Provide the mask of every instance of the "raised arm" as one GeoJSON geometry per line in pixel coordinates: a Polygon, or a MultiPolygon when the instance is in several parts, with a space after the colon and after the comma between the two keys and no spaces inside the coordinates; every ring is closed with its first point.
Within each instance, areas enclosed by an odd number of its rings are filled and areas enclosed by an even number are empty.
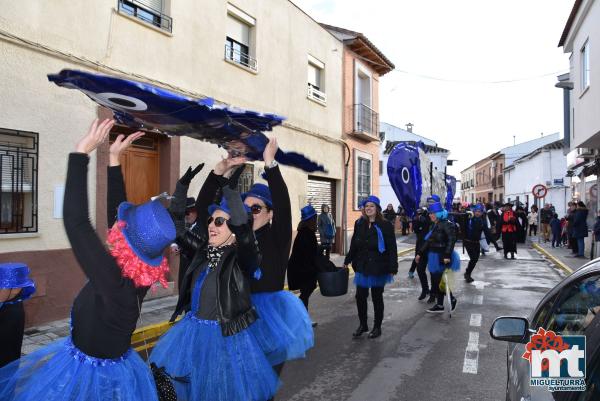
{"type": "Polygon", "coordinates": [[[100,292],[109,293],[119,288],[122,283],[121,272],[115,261],[106,249],[91,224],[89,217],[87,186],[87,168],[89,161],[89,156],[107,137],[114,123],[112,120],[106,120],[99,124],[96,119],[88,133],[78,144],[75,152],[69,155],[67,175],[63,206],[63,220],[67,236],[71,244],[73,252],[81,268],[94,287],[100,292]]]}
{"type": "Polygon", "coordinates": [[[286,253],[286,258],[289,253],[292,235],[292,218],[291,207],[288,189],[282,176],[279,166],[270,167],[275,159],[275,155],[278,149],[277,138],[270,138],[263,154],[263,158],[265,162],[265,173],[272,199],[273,207],[272,229],[279,244],[286,253]]]}

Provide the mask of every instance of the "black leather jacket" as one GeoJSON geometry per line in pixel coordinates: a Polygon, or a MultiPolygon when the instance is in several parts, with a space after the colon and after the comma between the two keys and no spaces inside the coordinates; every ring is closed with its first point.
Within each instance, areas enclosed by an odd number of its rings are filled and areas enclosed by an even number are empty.
{"type": "MultiPolygon", "coordinates": [[[[222,256],[217,267],[219,274],[217,281],[217,315],[223,336],[231,336],[245,329],[257,319],[258,315],[252,304],[250,296],[250,278],[258,267],[260,263],[260,256],[257,243],[252,228],[252,222],[246,214],[246,220],[241,224],[235,224],[234,214],[245,214],[238,192],[228,190],[224,188],[228,203],[232,211],[232,215],[227,224],[236,237],[236,246],[226,250],[222,256]],[[238,196],[236,202],[232,201],[234,196],[238,196]]],[[[197,250],[194,258],[182,279],[181,290],[175,312],[171,318],[171,322],[184,311],[191,310],[192,293],[194,284],[195,273],[207,266],[206,244],[197,250]]]]}
{"type": "Polygon", "coordinates": [[[430,236],[419,249],[418,254],[422,256],[429,252],[435,252],[441,254],[443,258],[450,259],[452,253],[456,242],[456,229],[454,224],[447,220],[439,220],[433,227],[433,231],[430,236]]]}

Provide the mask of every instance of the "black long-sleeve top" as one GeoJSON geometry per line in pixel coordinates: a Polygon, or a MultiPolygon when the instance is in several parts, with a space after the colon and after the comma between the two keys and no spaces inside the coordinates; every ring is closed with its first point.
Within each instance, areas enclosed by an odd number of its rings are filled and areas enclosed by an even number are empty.
{"type": "MultiPolygon", "coordinates": [[[[286,270],[291,247],[292,225],[291,207],[288,190],[280,171],[279,166],[265,169],[266,178],[271,193],[273,209],[273,215],[272,222],[262,227],[255,232],[262,258],[260,266],[262,274],[260,279],[251,278],[251,293],[264,292],[273,292],[283,290],[286,270]]],[[[211,172],[208,176],[199,193],[196,203],[198,214],[198,219],[206,221],[208,217],[207,207],[216,201],[216,194],[219,187],[220,176],[211,172]]]]}
{"type": "MultiPolygon", "coordinates": [[[[88,155],[72,152],[69,156],[67,178],[64,197],[63,214],[65,229],[77,261],[89,281],[83,287],[73,303],[72,314],[72,340],[75,346],[89,356],[100,358],[119,358],[130,348],[131,335],[135,329],[140,312],[140,306],[149,287],[136,288],[131,280],[122,276],[121,270],[96,233],[89,220],[87,185],[87,168],[89,160],[88,155]]],[[[108,185],[107,214],[109,226],[115,221],[117,208],[120,203],[126,199],[124,183],[120,166],[108,168],[108,185]]]]}
{"type": "Polygon", "coordinates": [[[444,258],[450,259],[457,239],[456,234],[456,229],[454,224],[447,220],[439,220],[432,226],[431,234],[427,240],[425,240],[423,244],[416,254],[423,256],[429,252],[435,252],[439,254],[444,258]]]}
{"type": "Polygon", "coordinates": [[[465,241],[470,242],[475,242],[479,243],[483,231],[485,237],[488,242],[491,242],[492,236],[490,231],[482,217],[469,217],[466,222],[466,232],[464,238],[465,241]]]}

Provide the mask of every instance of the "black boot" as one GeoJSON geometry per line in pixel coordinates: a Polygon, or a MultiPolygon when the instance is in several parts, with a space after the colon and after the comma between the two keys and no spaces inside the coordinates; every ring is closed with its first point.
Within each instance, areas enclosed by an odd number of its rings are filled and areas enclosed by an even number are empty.
{"type": "Polygon", "coordinates": [[[464,276],[465,280],[467,283],[471,283],[475,281],[471,276],[470,273],[465,273],[464,276]]]}
{"type": "Polygon", "coordinates": [[[362,334],[369,331],[369,329],[367,325],[360,324],[359,326],[353,334],[353,337],[356,338],[360,337],[362,334]]]}
{"type": "Polygon", "coordinates": [[[419,301],[424,300],[427,296],[428,294],[429,296],[429,291],[424,289],[423,289],[419,297],[418,298],[419,301]]]}
{"type": "Polygon", "coordinates": [[[428,304],[436,302],[437,298],[436,295],[430,292],[430,295],[428,300],[427,301],[428,304]]]}
{"type": "Polygon", "coordinates": [[[371,332],[369,333],[368,338],[373,339],[378,337],[381,336],[382,333],[381,328],[380,326],[375,326],[371,332]]]}

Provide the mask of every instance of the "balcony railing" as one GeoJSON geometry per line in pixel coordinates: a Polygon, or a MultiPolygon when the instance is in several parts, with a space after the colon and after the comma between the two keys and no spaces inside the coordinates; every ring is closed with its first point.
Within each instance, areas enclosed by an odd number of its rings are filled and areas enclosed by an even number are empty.
{"type": "Polygon", "coordinates": [[[253,58],[247,54],[239,51],[240,50],[235,49],[228,44],[225,44],[225,52],[224,56],[226,60],[239,64],[254,71],[257,71],[257,60],[253,58]]]}
{"type": "Polygon", "coordinates": [[[363,104],[356,104],[353,106],[354,112],[354,134],[358,135],[370,140],[378,140],[379,122],[378,113],[373,110],[369,107],[363,104]]]}
{"type": "Polygon", "coordinates": [[[308,90],[307,97],[318,102],[322,104],[326,104],[326,100],[327,100],[326,94],[310,84],[308,84],[308,90]]]}
{"type": "Polygon", "coordinates": [[[160,10],[153,9],[147,5],[135,0],[118,0],[118,11],[124,14],[130,15],[152,25],[169,32],[172,32],[172,18],[160,10]]]}

